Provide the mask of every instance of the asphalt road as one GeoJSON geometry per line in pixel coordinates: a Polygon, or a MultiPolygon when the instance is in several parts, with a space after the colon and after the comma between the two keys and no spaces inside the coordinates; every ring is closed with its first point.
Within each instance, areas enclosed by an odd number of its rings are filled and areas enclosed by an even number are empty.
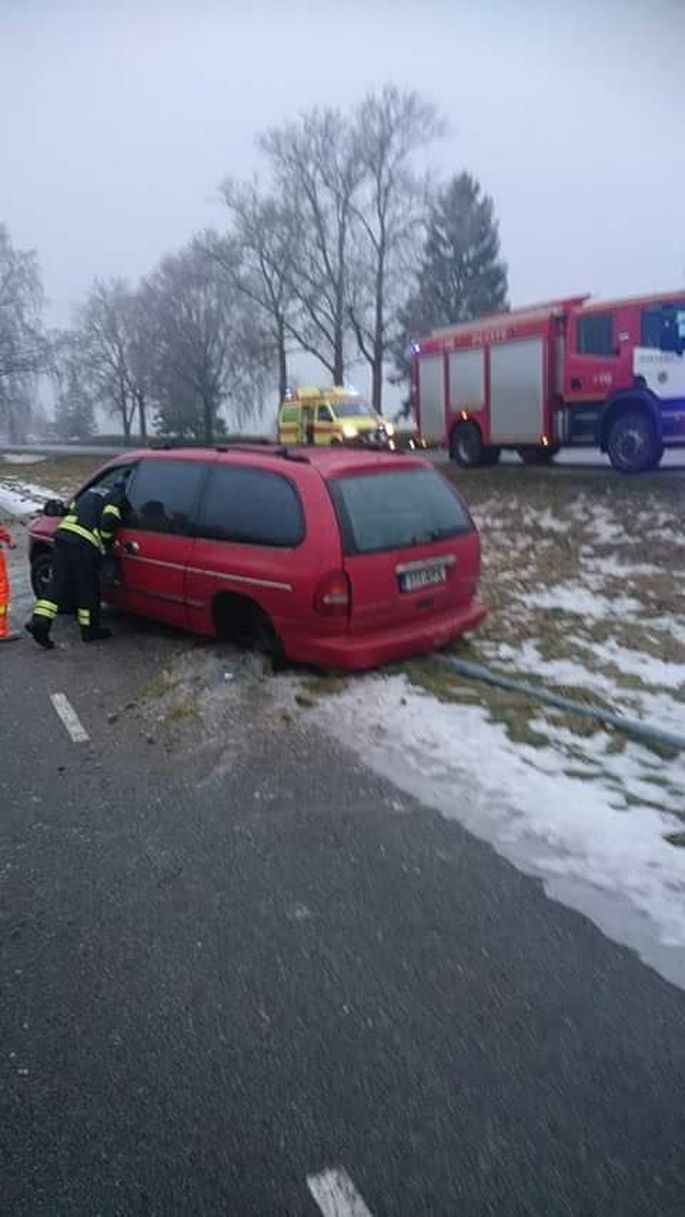
{"type": "MultiPolygon", "coordinates": [[[[3,705],[0,777],[2,1217],[346,1217],[677,1217],[685,1213],[685,996],[600,934],[587,920],[546,899],[543,890],[461,829],[372,775],[335,744],[278,713],[272,685],[234,657],[146,625],[116,620],[117,638],[99,647],[83,647],[69,622],[58,622],[59,650],[42,654],[28,640],[0,651],[3,705]],[[209,723],[159,721],[155,681],[180,661],[216,672],[216,710],[209,723]],[[50,699],[64,693],[90,738],[75,744],[50,699]],[[347,1172],[357,1191],[337,1200],[334,1169],[347,1172]]],[[[21,618],[30,598],[22,585],[17,608],[21,618]]]]}

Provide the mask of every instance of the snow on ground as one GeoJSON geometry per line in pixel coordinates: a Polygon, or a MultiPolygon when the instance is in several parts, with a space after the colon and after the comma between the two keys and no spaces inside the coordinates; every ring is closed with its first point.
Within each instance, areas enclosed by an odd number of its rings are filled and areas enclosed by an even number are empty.
{"type": "Polygon", "coordinates": [[[25,453],[6,452],[0,454],[0,463],[4,462],[8,464],[17,465],[29,465],[38,463],[43,461],[47,458],[43,454],[25,453]]]}
{"type": "MultiPolygon", "coordinates": [[[[664,764],[647,750],[632,744],[619,757],[611,754],[611,737],[601,731],[592,736],[592,759],[579,763],[574,757],[577,736],[561,727],[550,735],[550,747],[539,748],[513,743],[502,725],[490,721],[483,707],[446,704],[416,690],[404,676],[358,678],[340,694],[319,703],[316,718],[386,776],[492,843],[524,869],[542,875],[552,894],[564,887],[564,898],[606,925],[613,914],[599,912],[592,893],[627,906],[619,936],[641,948],[651,938],[665,947],[685,949],[685,850],[673,846],[664,837],[683,828],[679,817],[650,805],[650,798],[664,780],[664,764]],[[627,769],[643,794],[644,802],[625,800],[624,784],[627,769]]],[[[668,761],[668,779],[674,789],[685,787],[685,760],[668,761]]]]}
{"type": "Polygon", "coordinates": [[[0,510],[13,515],[30,515],[40,512],[46,500],[54,496],[50,490],[43,486],[33,483],[21,481],[13,478],[9,482],[0,474],[0,510]]]}
{"type": "Polygon", "coordinates": [[[600,619],[614,614],[626,616],[639,613],[641,606],[638,600],[627,596],[605,597],[578,583],[556,584],[546,589],[526,593],[520,597],[521,603],[527,606],[545,609],[557,609],[567,613],[579,615],[586,618],[600,619]]]}
{"type": "MultiPolygon", "coordinates": [[[[545,708],[533,698],[501,693],[475,681],[440,686],[429,663],[406,666],[405,675],[359,679],[320,706],[335,732],[394,781],[491,842],[523,869],[542,875],[551,893],[588,913],[607,933],[637,947],[647,958],[666,951],[654,965],[673,976],[672,951],[679,951],[678,978],[685,984],[685,755],[655,751],[585,719],[545,708]]],[[[685,560],[675,542],[683,533],[685,498],[676,482],[640,483],[616,479],[588,487],[571,479],[500,478],[496,470],[462,485],[481,533],[483,556],[481,595],[492,611],[482,628],[460,651],[468,659],[484,662],[521,680],[602,706],[685,738],[685,560]]]]}
{"type": "MultiPolygon", "coordinates": [[[[634,675],[646,685],[667,687],[676,690],[685,687],[685,663],[666,662],[651,655],[624,647],[610,639],[603,644],[595,644],[594,651],[596,656],[607,659],[609,663],[614,664],[624,673],[634,675]]],[[[685,705],[683,709],[685,716],[685,705]]]]}
{"type": "Polygon", "coordinates": [[[512,497],[510,486],[493,495],[491,478],[487,496],[471,505],[481,531],[483,551],[482,596],[492,609],[490,617],[472,643],[472,658],[488,660],[525,679],[533,675],[551,689],[562,686],[600,696],[617,710],[652,722],[685,735],[685,560],[674,542],[683,533],[685,495],[678,483],[660,482],[643,491],[639,483],[620,480],[597,483],[596,492],[581,490],[570,480],[527,483],[512,497]]]}

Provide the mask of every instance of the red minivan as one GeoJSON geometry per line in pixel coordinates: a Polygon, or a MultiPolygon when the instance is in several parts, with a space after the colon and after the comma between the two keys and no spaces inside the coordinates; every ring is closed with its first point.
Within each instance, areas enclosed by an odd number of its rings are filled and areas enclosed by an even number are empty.
{"type": "MultiPolygon", "coordinates": [[[[340,447],[306,449],[236,444],[226,448],[151,450],[119,455],[80,489],[107,488],[124,476],[128,508],[115,543],[116,573],[103,581],[103,599],[122,609],[205,635],[267,644],[273,652],[292,661],[350,670],[366,669],[439,647],[480,623],[487,611],[476,599],[480,562],[479,536],[463,499],[429,462],[413,455],[340,447]]],[[[45,514],[30,529],[30,557],[34,592],[44,594],[51,576],[51,549],[59,519],[45,514]]]]}

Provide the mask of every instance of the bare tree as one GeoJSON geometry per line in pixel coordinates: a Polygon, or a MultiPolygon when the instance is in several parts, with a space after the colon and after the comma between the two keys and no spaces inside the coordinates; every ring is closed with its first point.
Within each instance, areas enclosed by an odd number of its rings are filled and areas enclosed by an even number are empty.
{"type": "Polygon", "coordinates": [[[6,226],[0,224],[0,420],[13,440],[22,438],[28,425],[37,374],[46,366],[48,351],[41,321],[43,299],[40,276],[35,252],[14,249],[6,226]]]}
{"type": "Polygon", "coordinates": [[[154,347],[154,325],[149,306],[150,301],[144,284],[129,294],[123,304],[123,312],[125,343],[125,367],[129,394],[136,415],[141,438],[146,439],[148,434],[148,409],[154,393],[155,360],[154,347]]]}
{"type": "Polygon", "coordinates": [[[230,214],[232,223],[228,236],[223,238],[210,233],[206,237],[207,248],[217,259],[239,292],[262,312],[277,354],[278,366],[279,398],[283,400],[288,386],[288,347],[289,327],[294,317],[296,267],[301,244],[296,214],[275,195],[262,195],[256,181],[241,184],[226,178],[221,187],[221,193],[230,214]]]}
{"type": "Polygon", "coordinates": [[[350,328],[348,293],[348,266],[354,198],[362,176],[350,125],[338,111],[314,109],[299,120],[270,130],[260,137],[259,145],[268,157],[274,172],[276,187],[290,214],[294,231],[300,235],[291,283],[297,307],[295,315],[286,319],[286,331],[306,350],[315,355],[330,372],[336,384],[344,382],[345,344],[350,328]]]}
{"type": "Polygon", "coordinates": [[[238,423],[243,423],[254,413],[261,392],[260,377],[268,365],[271,349],[257,323],[247,314],[241,297],[214,257],[209,256],[204,239],[197,239],[178,253],[165,258],[146,284],[146,297],[153,325],[156,354],[156,395],[159,421],[165,429],[199,438],[209,445],[223,425],[219,412],[227,401],[238,423]]]}
{"type": "Polygon", "coordinates": [[[380,412],[382,405],[384,363],[393,345],[413,268],[419,256],[428,207],[427,178],[416,170],[415,155],[444,132],[445,127],[434,106],[414,92],[404,92],[387,84],[380,95],[370,93],[356,111],[354,145],[358,162],[364,173],[361,187],[352,198],[355,240],[351,288],[350,316],[360,351],[369,364],[372,377],[372,404],[380,412]]]}
{"type": "Polygon", "coordinates": [[[131,292],[123,279],[113,279],[107,282],[96,280],[86,301],[78,313],[83,366],[87,376],[92,397],[109,412],[119,417],[125,439],[129,442],[136,405],[131,392],[131,377],[128,360],[128,330],[131,292]]]}

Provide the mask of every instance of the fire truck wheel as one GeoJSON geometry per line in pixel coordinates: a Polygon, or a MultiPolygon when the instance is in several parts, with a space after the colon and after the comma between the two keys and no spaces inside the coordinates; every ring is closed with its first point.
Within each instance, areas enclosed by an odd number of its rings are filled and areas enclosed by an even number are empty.
{"type": "Polygon", "coordinates": [[[478,467],[483,464],[486,450],[482,442],[480,431],[476,424],[469,422],[465,422],[456,426],[451,434],[450,447],[450,456],[458,465],[468,468],[478,467]]]}
{"type": "Polygon", "coordinates": [[[659,441],[651,419],[646,410],[638,408],[626,410],[618,415],[611,425],[607,441],[607,450],[613,468],[622,473],[638,473],[657,467],[663,454],[663,446],[659,441]]]}

